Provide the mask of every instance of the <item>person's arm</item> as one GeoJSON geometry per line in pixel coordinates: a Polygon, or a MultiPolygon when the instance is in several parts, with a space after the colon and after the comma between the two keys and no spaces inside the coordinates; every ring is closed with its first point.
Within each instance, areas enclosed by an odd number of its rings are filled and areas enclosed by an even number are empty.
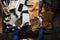
{"type": "Polygon", "coordinates": [[[18,29],[22,29],[24,26],[29,25],[30,25],[29,22],[24,22],[26,23],[21,23],[23,24],[19,25],[18,29]]]}

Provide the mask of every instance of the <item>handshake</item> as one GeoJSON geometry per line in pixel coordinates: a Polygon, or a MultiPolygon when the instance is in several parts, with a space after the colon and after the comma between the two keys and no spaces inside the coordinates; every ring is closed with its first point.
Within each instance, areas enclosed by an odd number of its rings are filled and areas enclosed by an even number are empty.
{"type": "Polygon", "coordinates": [[[12,26],[16,25],[14,26],[18,27],[18,29],[22,29],[30,25],[29,22],[24,22],[26,23],[16,23],[12,26]]]}

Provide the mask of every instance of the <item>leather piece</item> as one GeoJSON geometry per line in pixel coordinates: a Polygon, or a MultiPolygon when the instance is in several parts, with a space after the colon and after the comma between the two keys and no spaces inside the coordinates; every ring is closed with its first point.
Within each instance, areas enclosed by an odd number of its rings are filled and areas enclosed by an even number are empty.
{"type": "Polygon", "coordinates": [[[2,18],[0,16],[0,32],[1,34],[3,30],[2,29],[2,18]]]}
{"type": "Polygon", "coordinates": [[[27,3],[28,7],[27,5],[28,9],[28,13],[29,12],[30,19],[34,19],[34,17],[38,16],[38,10],[39,12],[38,8],[39,10],[39,4],[38,0],[34,0],[32,1],[33,0],[28,0],[27,3]]]}

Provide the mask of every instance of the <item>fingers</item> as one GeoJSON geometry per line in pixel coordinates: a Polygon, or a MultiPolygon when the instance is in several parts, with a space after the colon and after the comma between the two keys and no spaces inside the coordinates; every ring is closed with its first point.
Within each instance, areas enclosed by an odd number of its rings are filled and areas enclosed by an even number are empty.
{"type": "Polygon", "coordinates": [[[29,25],[29,22],[24,22],[26,23],[22,23],[20,26],[21,28],[25,26],[25,25],[29,25]]]}

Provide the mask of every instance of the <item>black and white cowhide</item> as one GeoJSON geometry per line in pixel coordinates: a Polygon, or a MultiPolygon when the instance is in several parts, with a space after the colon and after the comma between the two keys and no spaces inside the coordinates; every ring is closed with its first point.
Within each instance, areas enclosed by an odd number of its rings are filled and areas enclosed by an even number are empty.
{"type": "Polygon", "coordinates": [[[24,22],[29,22],[29,14],[28,14],[28,8],[27,8],[27,4],[26,3],[27,3],[27,0],[16,0],[16,1],[14,1],[12,0],[12,1],[10,1],[9,5],[8,5],[8,9],[10,13],[10,18],[8,16],[4,18],[3,23],[5,23],[5,27],[2,28],[4,29],[5,32],[9,31],[8,29],[10,29],[11,31],[14,31],[15,29],[12,29],[13,27],[16,27],[16,24],[15,23],[16,23],[16,20],[18,20],[19,18],[21,18],[20,20],[22,20],[22,23],[24,23],[24,22]],[[12,27],[11,29],[9,27],[10,24],[12,27]],[[5,31],[6,29],[7,31],[5,31]],[[6,25],[8,25],[6,26],[6,25]],[[12,5],[13,5],[13,6],[12,5]],[[8,27],[7,26],[8,26],[8,27]],[[6,28],[5,28],[6,27],[6,28]]]}

